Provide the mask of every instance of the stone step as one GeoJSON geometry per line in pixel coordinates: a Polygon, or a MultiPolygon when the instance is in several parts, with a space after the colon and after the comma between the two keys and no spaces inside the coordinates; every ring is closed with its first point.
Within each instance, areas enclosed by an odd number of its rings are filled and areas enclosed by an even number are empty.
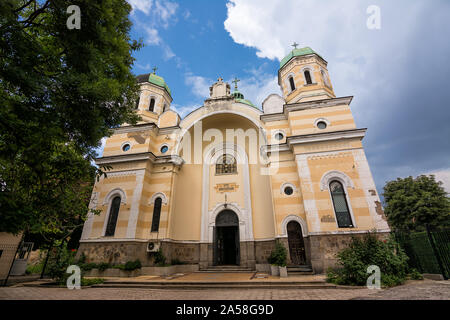
{"type": "Polygon", "coordinates": [[[130,288],[153,289],[174,289],[179,290],[202,289],[332,289],[336,288],[336,285],[330,284],[323,282],[310,282],[312,283],[304,282],[299,283],[287,282],[271,282],[257,283],[259,282],[251,283],[246,282],[236,283],[229,283],[225,282],[217,283],[210,282],[180,283],[181,282],[173,283],[154,283],[156,282],[149,283],[135,282],[131,283],[117,282],[106,282],[102,284],[93,285],[92,287],[113,288],[130,288]]]}

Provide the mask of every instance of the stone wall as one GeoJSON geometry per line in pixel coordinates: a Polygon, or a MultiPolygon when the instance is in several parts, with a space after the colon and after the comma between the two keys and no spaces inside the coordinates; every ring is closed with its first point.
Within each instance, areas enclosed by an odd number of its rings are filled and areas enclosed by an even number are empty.
{"type": "MultiPolygon", "coordinates": [[[[358,237],[362,237],[367,233],[362,233],[358,234],[341,234],[319,235],[309,235],[311,263],[313,269],[315,273],[326,273],[328,268],[337,266],[337,259],[336,254],[350,244],[352,236],[358,237]]],[[[385,239],[388,237],[388,233],[378,233],[377,236],[380,239],[385,239]]]]}

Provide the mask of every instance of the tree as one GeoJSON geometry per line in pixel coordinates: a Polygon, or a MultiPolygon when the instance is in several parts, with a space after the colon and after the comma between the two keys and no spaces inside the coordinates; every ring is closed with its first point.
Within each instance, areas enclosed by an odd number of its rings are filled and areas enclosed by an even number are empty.
{"type": "Polygon", "coordinates": [[[385,213],[388,219],[389,224],[393,229],[406,232],[411,231],[424,231],[427,224],[431,227],[446,227],[450,226],[450,200],[447,193],[442,186],[442,182],[436,182],[434,175],[421,175],[416,178],[411,177],[403,178],[397,178],[397,180],[388,182],[384,187],[385,213]]]}
{"type": "Polygon", "coordinates": [[[69,16],[66,9],[74,3],[68,0],[1,0],[0,8],[0,230],[17,234],[24,231],[46,234],[54,234],[62,237],[85,219],[95,173],[89,162],[95,157],[95,150],[100,144],[100,139],[111,134],[111,129],[123,123],[136,123],[138,116],[133,112],[137,95],[137,84],[131,70],[134,59],[131,54],[141,47],[141,43],[130,39],[129,35],[131,23],[128,17],[132,7],[124,0],[76,0],[81,12],[81,29],[68,29],[66,23],[69,16]]]}

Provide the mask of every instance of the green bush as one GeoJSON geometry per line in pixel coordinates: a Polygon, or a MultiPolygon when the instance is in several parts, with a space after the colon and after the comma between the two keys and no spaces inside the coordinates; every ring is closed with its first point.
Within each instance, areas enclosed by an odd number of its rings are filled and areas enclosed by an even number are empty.
{"type": "Polygon", "coordinates": [[[130,271],[138,269],[142,268],[141,267],[141,263],[139,259],[138,259],[134,261],[127,261],[124,266],[124,270],[130,271]]]}
{"type": "Polygon", "coordinates": [[[154,258],[154,263],[159,266],[166,266],[166,258],[163,253],[161,248],[155,253],[154,258]]]}
{"type": "Polygon", "coordinates": [[[104,283],[104,279],[102,278],[81,278],[81,286],[88,286],[96,284],[100,284],[104,283]]]}
{"type": "Polygon", "coordinates": [[[408,266],[407,262],[408,258],[400,246],[396,243],[392,237],[385,241],[378,240],[374,234],[370,233],[361,238],[353,237],[349,247],[344,249],[337,254],[339,268],[333,269],[329,269],[327,273],[327,280],[332,283],[350,285],[366,285],[367,279],[370,275],[366,272],[369,265],[375,265],[379,267],[381,272],[381,283],[385,286],[391,286],[403,283],[406,279],[408,271],[408,266]]]}
{"type": "Polygon", "coordinates": [[[48,262],[46,269],[46,274],[59,283],[66,283],[66,279],[71,275],[66,273],[67,267],[71,265],[75,264],[75,252],[71,250],[67,249],[67,245],[65,242],[62,246],[51,249],[48,262]]]}
{"type": "Polygon", "coordinates": [[[104,262],[97,264],[97,269],[98,267],[99,271],[104,271],[112,266],[111,265],[111,264],[104,262]]]}
{"type": "Polygon", "coordinates": [[[414,268],[410,270],[409,275],[408,275],[411,280],[423,280],[423,278],[422,274],[415,269],[414,268]]]}
{"type": "Polygon", "coordinates": [[[268,259],[268,262],[273,265],[284,267],[286,266],[287,262],[287,251],[285,247],[278,241],[277,241],[274,249],[268,259]]]}

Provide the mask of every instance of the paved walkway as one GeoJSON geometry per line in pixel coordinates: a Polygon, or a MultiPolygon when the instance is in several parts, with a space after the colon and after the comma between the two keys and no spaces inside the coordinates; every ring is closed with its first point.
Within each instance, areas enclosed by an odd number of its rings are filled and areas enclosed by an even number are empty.
{"type": "Polygon", "coordinates": [[[425,280],[423,281],[410,281],[405,285],[389,289],[380,290],[358,289],[269,289],[200,290],[142,289],[120,288],[84,288],[80,290],[69,290],[65,288],[55,288],[25,287],[18,285],[14,287],[0,287],[0,300],[338,300],[361,299],[433,299],[450,300],[450,281],[437,281],[425,280]]]}

